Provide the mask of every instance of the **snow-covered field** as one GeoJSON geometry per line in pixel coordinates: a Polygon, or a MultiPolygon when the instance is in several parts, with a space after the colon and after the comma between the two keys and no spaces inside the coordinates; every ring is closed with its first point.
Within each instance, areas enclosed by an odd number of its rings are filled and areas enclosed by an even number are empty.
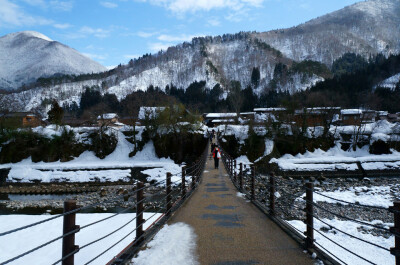
{"type": "MultiPolygon", "coordinates": [[[[314,227],[318,232],[313,233],[317,243],[321,245],[343,261],[348,264],[370,264],[333,243],[324,237],[325,236],[351,251],[376,264],[383,265],[395,264],[394,256],[390,254],[390,252],[356,239],[339,231],[340,230],[369,242],[373,243],[387,249],[394,247],[394,236],[388,236],[386,232],[382,233],[376,233],[377,231],[384,232],[376,228],[347,220],[334,218],[334,219],[321,218],[322,222],[314,217],[314,227]],[[382,236],[386,233],[387,237],[382,236]]],[[[357,203],[364,205],[382,207],[386,208],[393,205],[394,198],[390,186],[371,186],[369,187],[354,187],[332,191],[322,191],[315,189],[322,195],[314,193],[314,202],[324,202],[326,203],[348,205],[347,203],[338,201],[333,199],[345,201],[351,203],[357,203]],[[328,198],[321,195],[328,196],[335,199],[328,198]]],[[[356,217],[356,219],[365,223],[388,229],[394,224],[392,223],[385,223],[380,220],[367,221],[362,219],[363,213],[356,217]]],[[[301,231],[306,231],[306,226],[303,221],[297,220],[286,221],[301,231]]],[[[295,201],[303,201],[304,193],[295,201]]],[[[367,211],[363,206],[360,211],[367,211]]],[[[336,210],[329,208],[328,209],[336,213],[336,210]]],[[[346,216],[346,213],[341,212],[341,214],[346,216]]],[[[380,214],[375,217],[379,218],[380,214]]],[[[355,207],[350,205],[349,207],[355,207]]]]}
{"type": "MultiPolygon", "coordinates": [[[[138,152],[134,157],[129,157],[129,153],[134,149],[133,145],[125,139],[123,133],[118,131],[118,143],[116,149],[104,159],[97,158],[94,153],[90,151],[86,151],[76,158],[67,162],[53,162],[49,163],[41,162],[35,163],[29,158],[17,163],[1,164],[0,168],[11,168],[7,181],[12,182],[18,181],[23,182],[28,182],[32,180],[40,180],[43,182],[55,181],[86,182],[98,180],[99,181],[111,181],[126,180],[130,175],[130,170],[116,170],[120,168],[145,167],[158,168],[154,170],[145,170],[144,174],[148,174],[151,179],[165,178],[166,172],[170,172],[175,175],[181,171],[181,167],[168,158],[158,158],[156,154],[153,142],[149,142],[144,146],[143,150],[138,152]],[[75,169],[78,171],[72,172],[62,171],[62,169],[75,169]],[[108,170],[97,170],[103,168],[108,170]]],[[[42,130],[48,130],[47,134],[51,134],[54,130],[46,129],[42,130]]]]}
{"type": "Polygon", "coordinates": [[[193,229],[188,224],[182,223],[177,223],[170,225],[165,225],[147,245],[147,249],[141,251],[136,258],[132,259],[132,263],[143,265],[183,265],[181,264],[190,265],[197,265],[198,263],[195,253],[194,253],[196,245],[196,235],[193,229]]]}
{"type": "MultiPolygon", "coordinates": [[[[387,208],[393,205],[394,198],[391,194],[389,186],[372,186],[370,187],[352,187],[348,189],[341,189],[334,191],[318,191],[316,188],[316,191],[321,194],[314,193],[313,198],[315,202],[324,202],[336,204],[336,203],[346,205],[349,203],[357,203],[362,205],[383,207],[387,208]],[[344,202],[336,201],[338,200],[346,201],[344,202]],[[334,199],[327,198],[329,197],[334,199]]],[[[305,196],[305,194],[302,195],[301,198],[305,196]]]]}
{"type": "MultiPolygon", "coordinates": [[[[335,230],[318,220],[314,220],[314,228],[326,236],[340,245],[345,247],[372,262],[381,265],[391,265],[395,264],[395,260],[394,256],[390,254],[390,252],[384,250],[360,241],[335,230]],[[328,232],[325,232],[320,229],[322,229],[328,232]]],[[[348,233],[388,249],[394,246],[394,237],[385,238],[381,236],[374,236],[370,234],[358,232],[361,225],[349,221],[322,219],[326,223],[348,233]]],[[[322,236],[315,231],[314,235],[316,242],[337,256],[343,261],[348,264],[356,265],[371,264],[351,254],[322,236]]],[[[301,221],[293,220],[288,222],[301,231],[305,231],[306,225],[301,221]]],[[[387,228],[390,224],[386,224],[387,228]]],[[[365,225],[364,228],[368,228],[365,225]]]]}
{"type": "MultiPolygon", "coordinates": [[[[133,221],[114,234],[100,241],[80,250],[75,256],[75,264],[84,264],[104,251],[135,229],[136,220],[133,220],[135,214],[130,213],[128,214],[120,214],[115,217],[81,230],[75,235],[77,245],[82,246],[108,234],[132,220],[133,221]]],[[[0,263],[12,258],[42,244],[62,235],[63,225],[62,227],[63,218],[58,218],[48,222],[11,234],[0,237],[0,263]]],[[[62,258],[62,241],[59,240],[43,248],[8,264],[19,264],[23,265],[30,264],[52,264],[62,258]]],[[[0,215],[0,233],[49,218],[49,215],[0,215]]],[[[105,264],[112,259],[130,243],[135,239],[135,232],[134,232],[97,259],[92,264],[105,264]]],[[[77,214],[76,224],[82,227],[87,224],[110,216],[113,214],[77,214]]],[[[160,215],[156,214],[152,217],[153,213],[145,213],[143,217],[147,220],[145,224],[145,229],[155,221],[160,215]]]]}
{"type": "Polygon", "coordinates": [[[355,162],[361,162],[362,167],[367,170],[400,169],[400,153],[392,149],[392,154],[374,155],[370,154],[368,150],[368,145],[355,151],[343,151],[338,144],[336,146],[326,151],[318,149],[313,152],[308,151],[303,154],[298,154],[295,156],[287,154],[279,158],[274,158],[269,162],[277,163],[282,170],[315,171],[319,170],[323,171],[344,170],[359,170],[355,162]]]}

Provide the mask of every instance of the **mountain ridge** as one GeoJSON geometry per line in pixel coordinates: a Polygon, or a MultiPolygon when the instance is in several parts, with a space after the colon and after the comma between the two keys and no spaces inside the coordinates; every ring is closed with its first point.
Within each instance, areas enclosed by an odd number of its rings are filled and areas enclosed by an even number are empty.
{"type": "Polygon", "coordinates": [[[276,30],[265,32],[243,32],[212,37],[195,37],[190,43],[186,42],[169,48],[152,55],[146,55],[99,76],[73,82],[69,78],[54,85],[39,85],[32,90],[3,96],[1,101],[14,108],[28,110],[39,107],[43,100],[51,98],[58,99],[61,103],[74,101],[79,104],[79,99],[86,86],[97,86],[101,93],[115,93],[120,100],[133,91],[146,90],[151,84],[164,90],[167,85],[172,85],[185,90],[193,81],[207,81],[206,87],[210,89],[218,83],[229,93],[230,81],[239,81],[243,89],[250,85],[252,70],[256,67],[260,73],[260,79],[257,87],[252,87],[258,95],[269,90],[293,93],[307,89],[325,79],[312,72],[293,70],[292,65],[309,59],[330,66],[334,60],[349,52],[363,55],[365,58],[380,53],[387,55],[400,52],[400,11],[400,1],[390,0],[370,0],[352,5],[288,29],[276,30]]]}
{"type": "Polygon", "coordinates": [[[47,77],[56,74],[81,74],[85,73],[106,71],[107,69],[103,66],[64,44],[57,42],[38,32],[32,31],[23,31],[8,34],[4,36],[0,37],[0,48],[3,52],[0,55],[0,65],[5,67],[0,67],[0,88],[8,90],[12,90],[35,81],[40,77],[47,77]]]}

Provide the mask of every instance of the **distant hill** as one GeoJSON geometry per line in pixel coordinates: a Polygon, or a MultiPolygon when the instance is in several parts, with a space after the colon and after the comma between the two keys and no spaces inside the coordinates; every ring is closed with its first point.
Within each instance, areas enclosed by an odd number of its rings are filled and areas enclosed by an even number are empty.
{"type": "Polygon", "coordinates": [[[171,85],[184,90],[193,82],[206,81],[205,87],[210,89],[219,83],[227,94],[231,89],[231,81],[238,81],[243,89],[250,86],[258,96],[270,91],[287,92],[291,94],[309,89],[317,83],[332,77],[330,69],[334,61],[347,53],[357,54],[367,59],[381,53],[386,56],[400,53],[400,0],[370,0],[357,3],[292,28],[259,33],[255,32],[242,32],[235,34],[225,34],[221,36],[194,38],[190,43],[186,42],[151,55],[147,54],[124,65],[120,66],[105,73],[75,77],[67,76],[39,82],[31,90],[0,96],[2,105],[14,110],[30,110],[40,107],[43,101],[49,99],[56,99],[61,103],[78,102],[86,86],[97,86],[99,92],[115,94],[120,101],[133,91],[146,90],[151,85],[162,90],[171,85]]]}
{"type": "Polygon", "coordinates": [[[40,33],[32,31],[23,31],[6,35],[0,38],[0,89],[11,90],[17,89],[24,84],[29,84],[35,81],[40,77],[47,77],[55,75],[70,74],[79,74],[106,71],[107,69],[98,63],[83,55],[77,51],[65,45],[51,39],[40,33]]]}
{"type": "Polygon", "coordinates": [[[385,55],[400,53],[400,1],[396,0],[369,0],[360,2],[312,20],[303,24],[291,28],[252,34],[253,38],[258,38],[279,50],[286,56],[296,61],[309,60],[315,60],[330,65],[338,58],[345,53],[354,53],[362,55],[367,58],[372,54],[381,53],[385,55]]]}

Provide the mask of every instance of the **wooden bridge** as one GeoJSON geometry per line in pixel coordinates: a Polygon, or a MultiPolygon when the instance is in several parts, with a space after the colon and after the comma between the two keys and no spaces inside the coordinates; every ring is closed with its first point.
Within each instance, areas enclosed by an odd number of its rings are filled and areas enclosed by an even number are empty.
{"type": "Polygon", "coordinates": [[[214,170],[214,160],[207,160],[205,170],[200,184],[197,191],[193,195],[170,220],[169,223],[184,222],[193,227],[197,238],[197,253],[200,264],[300,264],[313,264],[309,255],[305,254],[299,245],[254,205],[238,191],[231,181],[223,165],[214,170]]]}
{"type": "MultiPolygon", "coordinates": [[[[306,194],[304,210],[306,231],[300,231],[279,217],[277,213],[279,206],[276,202],[276,192],[279,188],[273,174],[267,177],[257,173],[254,167],[247,171],[225,152],[223,153],[219,169],[214,168],[214,161],[209,158],[208,144],[201,156],[193,165],[182,168],[182,172],[174,176],[180,180],[173,182],[170,173],[166,174],[166,179],[149,185],[139,182],[130,193],[114,197],[109,200],[120,200],[128,195],[134,197],[134,204],[122,211],[80,227],[76,223],[75,214],[85,208],[97,206],[92,205],[79,208],[74,201],[65,202],[64,213],[47,219],[4,232],[0,232],[0,238],[41,225],[58,218],[64,218],[62,235],[11,258],[4,260],[0,252],[0,264],[11,264],[59,240],[63,242],[59,260],[51,264],[74,264],[74,256],[87,247],[98,242],[105,240],[125,226],[129,225],[133,228],[129,233],[106,249],[97,251],[86,264],[99,264],[96,260],[127,237],[132,237],[131,243],[106,264],[127,264],[138,252],[159,230],[166,223],[173,224],[179,222],[184,222],[192,227],[197,236],[196,256],[200,264],[230,265],[265,264],[315,264],[310,254],[315,258],[316,256],[326,264],[376,264],[345,246],[341,245],[314,228],[314,219],[322,221],[314,211],[315,206],[340,218],[389,233],[395,237],[394,247],[389,249],[346,232],[327,224],[330,228],[375,247],[380,251],[390,252],[396,259],[396,264],[400,265],[400,201],[390,208],[362,205],[331,198],[339,202],[345,203],[351,207],[365,207],[369,210],[386,211],[393,213],[395,226],[391,229],[347,217],[323,208],[313,201],[313,193],[326,196],[313,190],[313,183],[306,183],[304,190],[306,194]],[[81,246],[75,246],[75,237],[82,230],[124,213],[132,209],[136,210],[136,216],[127,223],[111,232],[81,246]],[[318,233],[355,257],[360,263],[348,263],[315,240],[314,232],[318,233]],[[152,196],[158,196],[158,200],[165,202],[163,207],[155,210],[149,206],[152,196]],[[145,229],[144,213],[152,213],[148,220],[159,214],[158,219],[145,229]],[[261,190],[256,188],[260,183],[268,189],[267,195],[257,193],[261,190]],[[159,189],[156,194],[146,192],[155,188],[159,189]]],[[[280,189],[282,196],[293,197],[295,196],[280,189]]]]}

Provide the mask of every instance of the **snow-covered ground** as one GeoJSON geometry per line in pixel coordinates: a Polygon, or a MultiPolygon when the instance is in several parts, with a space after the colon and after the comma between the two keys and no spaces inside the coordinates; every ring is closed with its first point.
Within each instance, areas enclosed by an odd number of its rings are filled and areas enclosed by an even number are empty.
{"type": "MultiPolygon", "coordinates": [[[[29,250],[55,238],[62,235],[63,225],[62,226],[63,218],[58,218],[48,222],[20,231],[0,237],[0,263],[12,258],[29,250]]],[[[77,245],[82,246],[108,234],[132,220],[136,214],[128,213],[130,214],[121,214],[115,217],[81,230],[75,236],[77,245]]],[[[136,220],[133,221],[114,234],[79,251],[75,256],[75,264],[84,264],[104,251],[135,229],[136,220]]],[[[14,265],[39,264],[52,264],[57,261],[62,257],[62,241],[59,240],[43,248],[19,259],[10,263],[14,265]]],[[[0,215],[0,233],[49,218],[51,216],[45,215],[0,215]]],[[[92,264],[105,264],[112,259],[134,240],[135,236],[134,232],[97,259],[92,264]]],[[[77,214],[76,224],[82,227],[87,224],[110,216],[113,214],[77,214]]],[[[147,220],[144,226],[145,229],[155,221],[160,215],[156,214],[152,217],[153,213],[145,213],[143,217],[147,220]]]]}
{"type": "Polygon", "coordinates": [[[146,249],[139,252],[137,257],[131,260],[134,264],[147,265],[179,265],[183,264],[188,265],[197,265],[198,263],[195,252],[196,244],[196,235],[193,229],[188,224],[182,223],[178,223],[170,225],[165,225],[156,235],[153,240],[148,243],[146,249]]]}
{"type": "MultiPolygon", "coordinates": [[[[133,144],[127,141],[122,132],[118,130],[118,143],[115,150],[104,159],[97,158],[94,153],[90,151],[83,152],[79,157],[67,162],[53,162],[49,163],[43,162],[34,163],[31,158],[29,158],[17,163],[1,164],[0,168],[11,168],[8,178],[10,182],[18,181],[23,182],[28,182],[32,180],[42,180],[42,182],[57,181],[86,182],[98,180],[101,181],[111,181],[126,180],[130,175],[130,170],[116,170],[120,168],[145,167],[152,167],[158,169],[150,170],[145,170],[144,174],[148,174],[150,178],[156,180],[160,177],[164,178],[166,172],[170,172],[175,175],[181,171],[181,167],[168,158],[158,158],[156,154],[153,142],[149,142],[144,146],[143,150],[138,152],[134,157],[129,157],[129,153],[134,149],[133,144]],[[76,172],[65,172],[61,169],[76,169],[76,172]],[[108,170],[99,170],[103,168],[108,170]],[[97,169],[95,171],[89,169],[97,169]]],[[[44,134],[51,134],[55,131],[50,128],[42,128],[44,134]]]]}
{"type": "MultiPolygon", "coordinates": [[[[348,264],[370,264],[357,257],[323,237],[319,232],[334,241],[340,245],[345,247],[375,264],[383,265],[388,264],[395,264],[394,256],[390,254],[390,252],[353,238],[339,231],[340,230],[369,242],[373,243],[387,249],[394,247],[394,236],[390,236],[385,232],[373,227],[346,220],[334,218],[335,219],[319,217],[323,222],[314,217],[314,227],[318,232],[313,233],[317,243],[321,245],[343,261],[348,264]]],[[[338,204],[345,205],[349,205],[346,202],[353,203],[358,203],[362,205],[375,206],[386,208],[393,205],[394,197],[393,191],[398,184],[396,183],[392,185],[382,186],[365,186],[341,188],[334,191],[322,191],[320,187],[315,189],[321,194],[314,193],[313,198],[315,203],[322,202],[334,205],[338,204]],[[321,195],[328,196],[345,202],[341,202],[333,199],[327,198],[321,195]]],[[[368,215],[369,211],[365,207],[360,207],[358,215],[354,218],[365,223],[388,229],[394,224],[392,223],[386,223],[378,218],[383,218],[382,214],[377,214],[372,221],[365,220],[373,215],[368,215]]],[[[289,223],[301,231],[306,231],[306,226],[303,221],[297,220],[290,220],[289,223]]],[[[323,206],[335,213],[334,207],[330,207],[325,204],[323,206]]],[[[305,193],[295,200],[304,202],[303,198],[305,193]]],[[[340,214],[349,217],[345,212],[341,211],[340,214]]],[[[355,207],[351,205],[348,207],[355,207]]]]}
{"type": "MultiPolygon", "coordinates": [[[[362,205],[375,206],[389,208],[387,207],[393,206],[394,197],[391,195],[390,186],[372,186],[370,187],[353,187],[346,189],[341,189],[334,191],[318,191],[316,188],[316,191],[321,194],[314,193],[313,198],[315,202],[319,202],[336,203],[346,205],[348,205],[348,203],[337,201],[338,200],[345,201],[351,203],[358,203],[362,205]],[[330,197],[334,199],[331,199],[324,196],[326,196],[330,197]]],[[[298,200],[302,200],[305,195],[304,193],[298,200]]]]}
{"type": "MultiPolygon", "coordinates": [[[[376,264],[383,265],[391,265],[395,264],[394,256],[390,254],[391,253],[353,238],[331,228],[327,225],[318,220],[314,220],[314,228],[332,240],[376,264]]],[[[375,236],[368,233],[362,233],[358,230],[362,225],[357,224],[349,221],[322,219],[322,220],[330,225],[348,233],[388,249],[394,246],[394,236],[387,238],[380,236],[375,236]]],[[[366,264],[370,264],[346,251],[322,236],[315,231],[314,235],[316,242],[337,256],[343,261],[348,264],[357,265],[366,264]]],[[[301,231],[306,231],[306,225],[301,221],[297,220],[287,221],[301,231]]],[[[383,224],[384,226],[388,227],[392,224],[383,224]]],[[[362,227],[367,229],[367,225],[362,227]]]]}
{"type": "Polygon", "coordinates": [[[359,170],[355,162],[361,162],[364,169],[368,170],[377,169],[377,170],[381,169],[400,168],[400,153],[392,149],[392,154],[374,155],[370,154],[368,150],[368,145],[355,151],[343,151],[338,144],[336,146],[326,151],[317,148],[313,153],[308,151],[303,154],[299,154],[295,156],[287,154],[279,158],[274,158],[269,162],[277,163],[282,170],[313,171],[321,170],[322,171],[330,171],[339,169],[350,170],[359,170]]]}

